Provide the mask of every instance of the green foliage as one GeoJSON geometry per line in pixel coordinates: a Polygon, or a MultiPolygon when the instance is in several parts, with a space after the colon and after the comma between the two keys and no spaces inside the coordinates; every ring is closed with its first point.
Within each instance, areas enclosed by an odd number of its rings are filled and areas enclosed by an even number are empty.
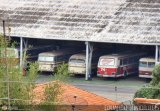
{"type": "Polygon", "coordinates": [[[152,99],[160,99],[160,65],[156,65],[154,68],[152,73],[153,77],[151,83],[150,81],[150,85],[147,86],[142,88],[135,93],[135,97],[149,98],[152,99]]]}
{"type": "Polygon", "coordinates": [[[33,90],[35,87],[36,82],[35,84],[36,80],[36,79],[38,75],[38,63],[36,62],[32,63],[30,63],[30,66],[29,64],[28,69],[26,73],[26,77],[28,84],[27,82],[26,87],[28,94],[26,94],[30,97],[27,99],[32,101],[35,95],[34,96],[33,90]]]}
{"type": "MultiPolygon", "coordinates": [[[[11,106],[15,106],[32,105],[32,100],[33,102],[34,96],[33,90],[35,87],[35,81],[37,77],[38,69],[38,65],[35,61],[35,63],[30,63],[28,67],[28,69],[26,73],[26,76],[24,76],[23,71],[19,64],[19,57],[18,59],[11,57],[13,58],[9,58],[8,56],[0,56],[0,106],[3,105],[9,106],[9,101],[11,106]]],[[[63,64],[58,67],[57,68],[55,75],[55,81],[49,84],[46,88],[44,92],[45,97],[43,103],[41,104],[46,106],[51,105],[56,105],[59,101],[61,99],[57,98],[62,94],[63,90],[60,84],[61,82],[59,81],[65,81],[69,75],[68,70],[68,64],[63,64]]],[[[14,42],[12,43],[6,42],[6,40],[2,37],[4,36],[0,36],[0,49],[6,49],[9,45],[7,44],[12,44],[9,46],[14,47],[18,43],[14,42]]],[[[25,50],[23,53],[24,57],[23,58],[23,62],[25,65],[27,55],[25,50]]],[[[3,51],[0,51],[0,55],[2,52],[3,51]]],[[[52,109],[54,108],[52,107],[51,107],[52,109]]]]}
{"type": "Polygon", "coordinates": [[[55,80],[64,81],[62,82],[66,81],[69,76],[68,68],[68,64],[64,63],[60,65],[59,65],[56,70],[55,75],[54,73],[55,80]]]}
{"type": "Polygon", "coordinates": [[[61,101],[60,98],[57,98],[63,93],[63,89],[61,85],[62,84],[63,84],[62,82],[66,81],[69,76],[68,69],[68,64],[64,63],[60,65],[59,65],[56,70],[56,71],[55,75],[54,73],[55,81],[50,83],[49,84],[45,89],[44,95],[45,95],[44,103],[43,104],[54,106],[56,106],[61,101]]]}
{"type": "Polygon", "coordinates": [[[31,62],[28,69],[29,69],[27,72],[28,77],[28,81],[33,83],[33,81],[34,83],[37,77],[38,69],[38,63],[36,62],[32,63],[31,62]]]}
{"type": "Polygon", "coordinates": [[[135,98],[138,97],[138,98],[142,98],[155,99],[160,99],[160,89],[159,89],[152,87],[146,86],[148,87],[144,87],[139,90],[135,93],[135,98]]]}
{"type": "Polygon", "coordinates": [[[61,86],[61,85],[60,81],[56,81],[52,82],[48,84],[47,85],[44,92],[45,97],[42,103],[41,104],[40,108],[44,110],[46,110],[50,111],[50,110],[54,111],[59,104],[60,102],[59,96],[62,94],[63,90],[61,86]]]}
{"type": "Polygon", "coordinates": [[[58,96],[62,94],[63,91],[61,85],[60,81],[55,81],[50,83],[49,83],[45,89],[45,102],[44,103],[48,105],[54,105],[58,104],[59,98],[58,100],[58,96]]]}
{"type": "MultiPolygon", "coordinates": [[[[31,104],[33,98],[33,94],[31,93],[35,85],[35,80],[37,76],[38,67],[37,63],[31,63],[28,69],[28,71],[27,76],[23,76],[23,72],[21,67],[19,65],[19,59],[11,57],[8,54],[8,56],[0,56],[0,105],[7,105],[8,107],[9,101],[11,106],[16,105],[17,106],[27,105],[31,104]],[[29,100],[31,101],[28,101],[29,100]]],[[[10,46],[14,47],[16,43],[17,42],[10,43],[3,38],[3,36],[0,36],[0,49],[6,49],[9,45],[7,44],[13,44],[10,46]]],[[[0,51],[0,54],[2,55],[3,51],[0,51]]]]}
{"type": "Polygon", "coordinates": [[[152,74],[153,76],[152,80],[150,84],[153,86],[159,86],[160,89],[160,65],[156,65],[153,70],[152,74]]]}
{"type": "Polygon", "coordinates": [[[0,36],[0,48],[3,48],[8,46],[7,40],[1,35],[0,36]]]}
{"type": "Polygon", "coordinates": [[[14,48],[19,44],[15,41],[12,42],[10,47],[13,48],[14,48]]]}

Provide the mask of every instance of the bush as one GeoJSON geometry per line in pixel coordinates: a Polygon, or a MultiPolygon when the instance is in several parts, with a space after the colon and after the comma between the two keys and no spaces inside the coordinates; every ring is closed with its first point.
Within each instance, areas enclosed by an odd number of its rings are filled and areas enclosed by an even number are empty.
{"type": "Polygon", "coordinates": [[[138,98],[136,97],[141,98],[155,99],[160,99],[160,89],[152,88],[148,88],[150,87],[146,88],[148,87],[144,88],[142,88],[136,92],[134,98],[138,98]]]}
{"type": "Polygon", "coordinates": [[[141,88],[141,89],[136,92],[134,97],[136,98],[137,97],[143,98],[156,99],[160,99],[160,65],[156,65],[153,70],[152,74],[153,76],[152,80],[149,85],[149,86],[141,88]]]}
{"type": "Polygon", "coordinates": [[[55,80],[64,81],[66,81],[69,76],[68,68],[68,64],[64,63],[60,65],[59,65],[56,70],[55,75],[54,73],[55,80]]]}
{"type": "MultiPolygon", "coordinates": [[[[7,48],[11,44],[10,41],[4,40],[6,39],[2,36],[0,36],[0,74],[0,87],[1,91],[0,92],[0,105],[5,105],[9,107],[12,106],[22,106],[31,104],[33,97],[32,93],[31,93],[34,87],[36,77],[37,73],[37,67],[36,63],[31,63],[31,65],[29,66],[28,75],[29,76],[24,77],[22,73],[22,69],[19,64],[19,58],[14,58],[14,57],[10,55],[10,51],[8,55],[6,52],[4,52],[7,48]],[[4,56],[1,55],[3,54],[4,56]]],[[[14,44],[16,43],[14,42],[13,42],[14,44]]],[[[13,46],[12,44],[11,46],[13,46]]]]}

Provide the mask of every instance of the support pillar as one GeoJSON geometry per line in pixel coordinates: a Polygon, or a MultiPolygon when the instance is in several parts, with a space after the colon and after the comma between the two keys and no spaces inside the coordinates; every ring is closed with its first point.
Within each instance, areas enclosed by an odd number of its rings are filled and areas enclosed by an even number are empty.
{"type": "Polygon", "coordinates": [[[156,46],[155,57],[155,62],[156,64],[160,64],[160,48],[157,44],[156,46]]]}
{"type": "Polygon", "coordinates": [[[86,46],[86,71],[85,80],[87,80],[91,79],[91,75],[92,71],[91,73],[92,66],[91,68],[92,55],[93,49],[93,45],[89,44],[91,43],[87,41],[85,42],[86,46]]]}
{"type": "Polygon", "coordinates": [[[86,64],[86,71],[85,80],[88,80],[89,71],[88,70],[88,65],[89,53],[89,42],[85,42],[86,46],[86,62],[85,60],[86,64]]]}

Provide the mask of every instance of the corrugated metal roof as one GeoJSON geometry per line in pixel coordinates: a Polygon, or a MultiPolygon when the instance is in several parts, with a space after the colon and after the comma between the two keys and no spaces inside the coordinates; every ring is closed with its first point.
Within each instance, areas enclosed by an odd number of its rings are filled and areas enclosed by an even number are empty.
{"type": "MultiPolygon", "coordinates": [[[[159,32],[160,28],[160,0],[86,0],[26,0],[16,0],[12,1],[8,0],[0,0],[0,19],[8,18],[7,24],[12,28],[11,35],[12,36],[26,37],[35,38],[56,39],[67,40],[92,41],[99,42],[115,42],[122,43],[145,44],[151,44],[160,43],[160,36],[159,32]]],[[[2,32],[2,21],[1,23],[0,31],[2,32]]]]}

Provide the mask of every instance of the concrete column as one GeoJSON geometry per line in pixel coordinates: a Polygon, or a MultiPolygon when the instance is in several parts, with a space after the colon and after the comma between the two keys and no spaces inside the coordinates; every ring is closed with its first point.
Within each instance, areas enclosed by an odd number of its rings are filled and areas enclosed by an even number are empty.
{"type": "Polygon", "coordinates": [[[93,50],[93,46],[90,42],[89,45],[89,53],[88,66],[89,77],[90,81],[92,79],[91,75],[92,77],[91,73],[92,75],[92,64],[91,66],[92,62],[92,56],[93,50]]]}
{"type": "Polygon", "coordinates": [[[155,60],[156,64],[160,64],[160,48],[157,44],[156,47],[155,56],[155,60]]]}
{"type": "Polygon", "coordinates": [[[89,42],[87,41],[85,42],[86,46],[86,62],[85,60],[86,64],[86,71],[85,80],[88,80],[89,71],[88,68],[89,54],[89,42]]]}
{"type": "Polygon", "coordinates": [[[91,72],[92,74],[91,69],[92,69],[91,64],[92,64],[91,61],[92,63],[92,58],[93,46],[94,45],[90,44],[90,42],[85,42],[86,46],[86,73],[85,80],[87,80],[91,79],[91,72]]]}

